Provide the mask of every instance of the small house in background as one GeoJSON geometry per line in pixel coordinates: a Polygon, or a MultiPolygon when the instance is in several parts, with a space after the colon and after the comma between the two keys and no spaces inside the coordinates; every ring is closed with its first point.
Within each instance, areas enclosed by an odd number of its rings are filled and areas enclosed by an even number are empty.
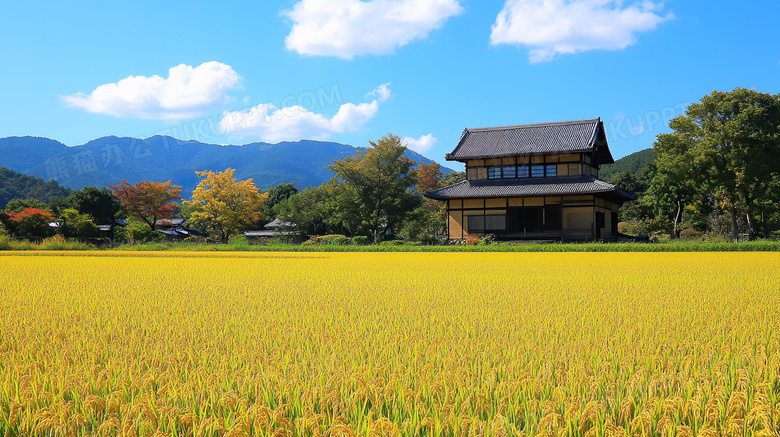
{"type": "Polygon", "coordinates": [[[295,230],[297,224],[289,222],[281,222],[278,217],[271,222],[265,225],[265,230],[244,231],[244,235],[247,239],[266,243],[272,239],[277,239],[283,242],[291,244],[299,244],[307,240],[307,236],[295,230]]]}
{"type": "MultiPolygon", "coordinates": [[[[99,232],[99,237],[104,240],[108,242],[109,244],[113,244],[114,235],[114,231],[117,226],[126,226],[129,224],[123,219],[115,219],[113,226],[109,224],[102,224],[96,225],[99,232]]],[[[54,231],[61,234],[62,233],[63,223],[59,221],[55,221],[48,224],[54,231]]]]}
{"type": "Polygon", "coordinates": [[[445,156],[447,160],[465,163],[467,180],[425,193],[430,198],[445,201],[448,213],[448,234],[450,239],[461,240],[471,235],[494,234],[498,239],[568,240],[616,239],[619,235],[617,230],[619,205],[636,197],[616,186],[598,178],[600,165],[614,163],[608,144],[603,122],[597,119],[472,129],[465,129],[455,149],[445,156]]]}
{"type": "Polygon", "coordinates": [[[123,219],[115,219],[113,226],[109,224],[98,224],[97,226],[100,232],[100,237],[106,240],[110,244],[114,244],[114,231],[115,227],[120,226],[124,227],[129,224],[123,219]]]}
{"type": "Polygon", "coordinates": [[[155,222],[155,230],[166,235],[166,240],[176,240],[183,239],[194,236],[201,236],[202,234],[198,231],[187,226],[185,218],[172,218],[168,219],[160,219],[155,222]]]}

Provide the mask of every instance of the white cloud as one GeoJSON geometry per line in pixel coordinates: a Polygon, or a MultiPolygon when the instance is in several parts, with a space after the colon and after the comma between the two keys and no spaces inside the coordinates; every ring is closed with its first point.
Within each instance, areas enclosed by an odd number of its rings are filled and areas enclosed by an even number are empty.
{"type": "Polygon", "coordinates": [[[284,14],[294,22],[291,32],[286,38],[286,48],[304,55],[332,56],[347,59],[362,55],[370,54],[379,55],[392,53],[395,49],[418,39],[426,38],[431,31],[438,29],[451,17],[460,14],[463,10],[458,0],[374,0],[370,1],[352,0],[301,0],[284,14]]]}
{"type": "Polygon", "coordinates": [[[401,140],[408,148],[418,153],[422,154],[426,152],[433,147],[438,140],[431,134],[421,136],[418,140],[412,137],[405,137],[401,140]]]}
{"type": "Polygon", "coordinates": [[[390,91],[386,83],[375,90],[379,96],[379,100],[375,99],[369,103],[345,103],[340,106],[338,112],[331,117],[312,111],[298,105],[289,106],[281,109],[272,104],[261,104],[245,110],[225,112],[220,121],[220,131],[230,134],[258,136],[262,141],[275,142],[289,140],[312,139],[326,139],[337,133],[352,132],[360,129],[370,120],[377,115],[383,94],[377,90],[386,90],[389,96],[390,91]]]}
{"type": "Polygon", "coordinates": [[[383,84],[378,87],[369,93],[366,94],[365,97],[370,97],[377,96],[382,103],[390,99],[392,96],[391,92],[389,88],[390,82],[387,83],[383,84]]]}
{"type": "Polygon", "coordinates": [[[81,92],[61,97],[66,105],[95,113],[106,114],[121,118],[176,120],[191,118],[217,108],[231,99],[227,94],[230,89],[240,88],[241,77],[228,65],[213,61],[204,63],[197,67],[182,64],[169,69],[169,73],[167,79],[154,74],[150,77],[142,76],[131,76],[114,83],[100,85],[88,95],[81,92]]]}
{"type": "Polygon", "coordinates": [[[650,1],[634,2],[626,4],[621,0],[507,0],[492,27],[491,45],[507,44],[524,45],[530,49],[529,58],[531,63],[551,61],[561,54],[569,54],[598,49],[613,50],[622,49],[636,42],[635,33],[653,30],[661,23],[672,18],[674,14],[661,15],[662,2],[655,3],[650,1]]]}
{"type": "Polygon", "coordinates": [[[352,103],[343,104],[331,120],[331,130],[335,133],[339,133],[358,130],[378,113],[378,102],[375,100],[370,103],[363,103],[356,105],[352,103]]]}

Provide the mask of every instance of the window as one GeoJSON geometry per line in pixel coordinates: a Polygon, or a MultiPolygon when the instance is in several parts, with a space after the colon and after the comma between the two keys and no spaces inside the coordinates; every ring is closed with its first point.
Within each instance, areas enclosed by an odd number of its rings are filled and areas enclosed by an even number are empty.
{"type": "Polygon", "coordinates": [[[517,177],[520,178],[528,178],[529,176],[529,168],[526,164],[522,166],[518,166],[517,169],[517,177]]]}
{"type": "Polygon", "coordinates": [[[508,209],[508,224],[507,228],[509,232],[516,232],[520,233],[525,232],[542,232],[544,208],[542,207],[517,207],[508,209]]]}
{"type": "Polygon", "coordinates": [[[512,165],[513,166],[504,166],[502,170],[503,172],[503,178],[516,178],[517,176],[517,171],[516,167],[512,165]]]}
{"type": "Polygon", "coordinates": [[[506,230],[506,215],[486,215],[484,216],[468,216],[468,233],[498,232],[506,230]]]}
{"type": "Polygon", "coordinates": [[[506,215],[485,215],[485,229],[487,232],[506,231],[506,215]]]}
{"type": "Polygon", "coordinates": [[[488,170],[488,179],[500,179],[501,177],[501,167],[489,167],[488,170]]]}
{"type": "Polygon", "coordinates": [[[468,216],[468,233],[479,233],[484,232],[485,228],[485,216],[468,216]]]}
{"type": "Polygon", "coordinates": [[[547,177],[548,176],[556,176],[557,174],[557,165],[555,164],[551,164],[553,165],[546,165],[545,172],[547,177]]]}
{"type": "Polygon", "coordinates": [[[531,167],[531,177],[544,177],[545,173],[545,166],[543,165],[534,165],[532,166],[531,167]]]}

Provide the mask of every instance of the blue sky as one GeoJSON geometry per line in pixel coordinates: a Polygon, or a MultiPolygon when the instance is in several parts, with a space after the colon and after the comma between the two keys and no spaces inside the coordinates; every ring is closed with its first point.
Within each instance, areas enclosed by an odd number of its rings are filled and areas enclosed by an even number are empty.
{"type": "Polygon", "coordinates": [[[780,46],[775,23],[780,14],[780,2],[683,1],[535,0],[265,0],[241,5],[209,2],[44,2],[32,7],[22,1],[2,4],[3,24],[0,28],[0,120],[0,137],[19,135],[46,136],[74,146],[107,135],[145,137],[162,134],[220,144],[243,144],[256,141],[319,139],[363,146],[389,132],[404,137],[410,147],[441,163],[466,128],[602,117],[615,158],[651,146],[656,134],[667,131],[666,121],[709,92],[745,87],[775,94],[780,92],[780,46]]]}

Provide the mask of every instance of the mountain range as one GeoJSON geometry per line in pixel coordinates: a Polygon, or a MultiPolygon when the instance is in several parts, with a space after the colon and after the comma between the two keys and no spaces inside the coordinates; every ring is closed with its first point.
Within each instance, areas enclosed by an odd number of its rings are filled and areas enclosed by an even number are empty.
{"type": "MultiPolygon", "coordinates": [[[[334,174],[325,166],[364,149],[333,142],[305,140],[273,144],[257,142],[239,146],[229,146],[181,140],[166,136],[155,136],[144,139],[110,136],[92,140],[82,145],[69,147],[62,143],[48,138],[27,136],[0,138],[0,166],[60,184],[71,189],[78,189],[88,186],[104,187],[125,180],[131,183],[147,180],[154,181],[170,181],[182,187],[183,197],[187,197],[200,181],[195,171],[222,171],[229,167],[235,169],[235,177],[241,180],[251,178],[261,191],[282,183],[292,183],[300,189],[311,186],[318,186],[331,178],[334,174]]],[[[429,164],[431,160],[409,149],[405,155],[418,162],[429,164]]],[[[444,173],[453,172],[450,168],[442,167],[444,173]]]]}

